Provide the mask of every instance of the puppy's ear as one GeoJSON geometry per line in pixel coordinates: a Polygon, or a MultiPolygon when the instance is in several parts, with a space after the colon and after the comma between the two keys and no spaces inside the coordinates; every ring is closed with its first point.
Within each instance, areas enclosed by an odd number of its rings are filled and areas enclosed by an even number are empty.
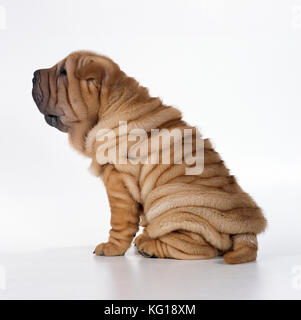
{"type": "Polygon", "coordinates": [[[117,79],[121,72],[117,64],[116,64],[108,58],[100,56],[84,56],[79,59],[77,67],[77,75],[78,79],[83,80],[95,80],[102,86],[106,86],[114,83],[117,79]]]}

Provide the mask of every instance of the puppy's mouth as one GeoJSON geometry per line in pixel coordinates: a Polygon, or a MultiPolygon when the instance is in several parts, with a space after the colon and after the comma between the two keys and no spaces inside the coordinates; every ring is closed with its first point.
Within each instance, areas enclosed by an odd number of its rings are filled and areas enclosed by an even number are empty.
{"type": "Polygon", "coordinates": [[[58,129],[59,130],[63,132],[68,132],[68,127],[62,123],[62,122],[59,116],[55,115],[47,114],[44,116],[47,124],[58,129]]]}
{"type": "Polygon", "coordinates": [[[49,124],[51,126],[55,127],[57,124],[59,120],[59,117],[55,115],[47,115],[49,114],[45,115],[45,119],[48,125],[49,124]]]}

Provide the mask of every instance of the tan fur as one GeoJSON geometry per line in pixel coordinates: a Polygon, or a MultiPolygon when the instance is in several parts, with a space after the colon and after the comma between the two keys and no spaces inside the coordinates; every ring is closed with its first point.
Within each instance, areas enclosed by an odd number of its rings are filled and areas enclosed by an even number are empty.
{"type": "MultiPolygon", "coordinates": [[[[204,140],[204,170],[201,174],[194,176],[185,175],[186,164],[175,164],[174,152],[170,152],[173,160],[171,164],[132,164],[100,163],[98,153],[101,148],[111,148],[110,142],[106,147],[96,138],[99,130],[105,128],[114,130],[118,134],[119,121],[128,121],[128,129],[141,128],[149,133],[151,129],[191,128],[197,140],[197,130],[183,121],[180,111],[172,107],[163,105],[159,98],[150,97],[147,89],[139,85],[136,80],[125,75],[113,61],[106,57],[83,51],[73,53],[54,67],[42,71],[40,85],[44,93],[48,90],[49,102],[43,113],[56,114],[64,114],[60,118],[61,123],[68,128],[70,142],[74,148],[92,159],[91,172],[103,179],[107,191],[111,209],[111,230],[108,242],[100,244],[95,250],[95,254],[112,256],[124,254],[129,247],[138,229],[139,219],[144,227],[143,233],[134,241],[140,253],[148,257],[187,259],[207,259],[223,254],[226,262],[231,264],[247,262],[255,260],[258,247],[256,235],[264,231],[267,223],[260,209],[247,193],[242,190],[208,140],[204,140]],[[67,79],[61,80],[57,72],[63,65],[67,71],[67,79]],[[47,85],[45,79],[47,75],[50,80],[47,85]]],[[[118,147],[122,148],[122,135],[117,140],[118,147]]],[[[140,143],[150,144],[150,136],[140,143]]]]}

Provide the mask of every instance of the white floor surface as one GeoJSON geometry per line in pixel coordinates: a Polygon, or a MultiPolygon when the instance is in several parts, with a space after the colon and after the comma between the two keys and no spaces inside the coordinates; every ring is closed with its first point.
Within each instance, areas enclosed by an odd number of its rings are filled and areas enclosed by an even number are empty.
{"type": "Polygon", "coordinates": [[[301,299],[300,272],[301,256],[259,256],[258,262],[239,265],[226,265],[221,258],[205,261],[184,261],[153,259],[147,259],[137,254],[133,247],[124,257],[97,257],[92,254],[93,248],[77,248],[56,249],[33,253],[11,254],[0,254],[0,263],[6,272],[6,282],[0,290],[0,299],[301,299]]]}

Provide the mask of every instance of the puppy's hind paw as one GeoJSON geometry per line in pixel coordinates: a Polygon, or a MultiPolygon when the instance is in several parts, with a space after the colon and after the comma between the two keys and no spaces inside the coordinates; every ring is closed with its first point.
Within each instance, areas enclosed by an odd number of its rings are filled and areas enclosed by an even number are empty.
{"type": "Polygon", "coordinates": [[[139,250],[138,252],[140,252],[138,253],[145,257],[150,258],[159,258],[157,256],[153,254],[154,255],[151,255],[144,251],[139,250]]]}

